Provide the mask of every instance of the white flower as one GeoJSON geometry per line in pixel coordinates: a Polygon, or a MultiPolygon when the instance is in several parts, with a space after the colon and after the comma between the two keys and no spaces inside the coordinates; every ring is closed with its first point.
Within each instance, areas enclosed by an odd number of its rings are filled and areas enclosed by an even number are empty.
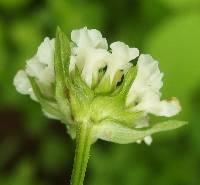
{"type": "MultiPolygon", "coordinates": [[[[126,104],[131,107],[130,110],[134,112],[143,111],[145,116],[146,115],[149,113],[159,116],[171,117],[172,116],[176,115],[181,109],[180,105],[177,99],[173,98],[169,101],[164,100],[160,100],[161,95],[160,90],[163,84],[162,79],[163,75],[160,71],[158,66],[158,62],[153,59],[150,55],[147,55],[141,54],[138,60],[137,67],[137,75],[134,81],[128,94],[126,104]]],[[[148,119],[144,117],[137,122],[135,128],[140,128],[147,127],[149,126],[148,119]]],[[[151,136],[147,136],[144,138],[144,142],[149,146],[152,142],[152,138],[151,136]]],[[[136,142],[141,143],[141,139],[136,142]]]]}
{"type": "Polygon", "coordinates": [[[54,48],[55,43],[54,39],[50,40],[47,36],[38,48],[38,50],[35,56],[27,61],[26,72],[27,72],[29,76],[35,77],[38,81],[38,82],[43,84],[47,86],[49,86],[55,81],[54,66],[53,64],[54,60],[54,48]]]}
{"type": "Polygon", "coordinates": [[[98,73],[101,68],[105,67],[106,63],[106,61],[105,60],[108,55],[108,52],[106,50],[102,49],[90,49],[85,59],[85,64],[82,71],[82,77],[89,86],[93,85],[92,84],[92,80],[98,78],[98,73]]]}
{"type": "Polygon", "coordinates": [[[38,50],[36,56],[37,56],[39,61],[42,63],[47,65],[48,67],[53,68],[54,68],[53,63],[54,65],[54,57],[55,43],[55,39],[51,39],[51,41],[47,36],[38,48],[38,50]]]}
{"type": "Polygon", "coordinates": [[[27,75],[25,71],[21,70],[19,70],[16,75],[13,82],[15,86],[17,91],[22,94],[26,95],[30,95],[33,100],[36,100],[36,98],[34,94],[29,80],[27,75]]]}
{"type": "Polygon", "coordinates": [[[54,48],[55,43],[54,39],[50,40],[47,36],[38,48],[36,55],[30,59],[26,61],[26,67],[25,71],[22,71],[18,72],[14,80],[14,84],[20,93],[25,94],[29,94],[35,100],[36,100],[29,81],[27,75],[28,75],[35,78],[43,93],[47,96],[53,96],[52,87],[53,89],[52,84],[53,84],[55,80],[54,67],[54,48]],[[29,89],[29,91],[26,90],[29,89]]]}
{"type": "Polygon", "coordinates": [[[133,65],[129,62],[139,56],[139,50],[136,48],[129,48],[129,46],[122,42],[120,42],[119,41],[111,44],[110,47],[112,49],[112,53],[109,56],[107,60],[107,70],[106,75],[109,75],[111,84],[117,71],[121,70],[124,71],[128,70],[128,69],[133,65]]]}
{"type": "Polygon", "coordinates": [[[108,49],[108,47],[107,40],[104,38],[102,38],[101,32],[95,29],[87,29],[87,27],[85,27],[81,29],[73,30],[71,33],[71,38],[73,42],[77,45],[77,49],[83,49],[87,50],[87,48],[97,48],[108,49]]]}
{"type": "Polygon", "coordinates": [[[97,30],[93,29],[89,31],[86,27],[81,29],[72,31],[71,38],[74,43],[72,46],[72,54],[70,64],[70,71],[72,71],[76,65],[82,73],[82,77],[91,88],[92,83],[98,76],[98,71],[107,65],[107,69],[106,76],[109,76],[111,84],[113,80],[117,71],[121,70],[125,72],[131,65],[130,61],[136,58],[139,54],[138,48],[130,48],[122,42],[115,42],[110,45],[111,50],[112,48],[112,53],[107,51],[108,45],[106,39],[102,37],[101,33],[97,30]]]}
{"type": "Polygon", "coordinates": [[[78,68],[82,73],[82,78],[86,81],[87,85],[91,87],[93,78],[97,78],[99,69],[105,67],[106,64],[105,59],[107,57],[108,53],[107,49],[108,47],[106,39],[102,37],[101,33],[97,30],[93,29],[89,30],[85,27],[84,28],[77,30],[73,30],[71,34],[71,38],[74,43],[75,47],[72,47],[72,54],[70,62],[70,70],[71,72],[74,68],[76,64],[78,68]]]}
{"type": "Polygon", "coordinates": [[[158,116],[163,116],[170,117],[177,114],[179,111],[180,113],[181,108],[177,99],[173,98],[173,99],[169,101],[165,100],[160,100],[161,92],[160,94],[160,89],[163,85],[162,80],[163,75],[160,71],[158,67],[158,62],[153,59],[150,55],[140,55],[137,65],[137,75],[133,83],[128,95],[127,100],[127,105],[131,107],[131,111],[142,111],[147,114],[147,113],[151,113],[158,116]]]}

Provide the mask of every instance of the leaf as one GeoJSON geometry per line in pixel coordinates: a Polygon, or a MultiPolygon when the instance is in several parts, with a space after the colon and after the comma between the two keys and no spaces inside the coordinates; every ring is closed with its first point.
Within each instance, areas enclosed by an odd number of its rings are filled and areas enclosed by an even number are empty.
{"type": "Polygon", "coordinates": [[[70,90],[75,91],[74,93],[76,93],[77,98],[88,100],[86,99],[90,100],[92,98],[93,98],[94,93],[93,92],[90,88],[84,81],[81,76],[79,71],[77,67],[75,67],[75,69],[71,76],[71,79],[72,83],[70,87],[70,90]]]}
{"type": "Polygon", "coordinates": [[[70,49],[69,42],[67,38],[58,26],[56,34],[55,49],[54,61],[55,75],[56,80],[55,91],[55,97],[57,101],[59,107],[62,112],[65,116],[69,123],[70,122],[72,121],[71,118],[70,108],[68,98],[68,89],[67,89],[69,78],[69,71],[68,73],[69,67],[68,69],[69,63],[70,49]]]}
{"type": "Polygon", "coordinates": [[[70,62],[69,61],[71,53],[70,43],[65,33],[58,27],[57,30],[56,35],[56,39],[55,56],[56,60],[55,61],[55,66],[56,72],[62,76],[64,78],[69,77],[69,66],[70,62]]]}
{"type": "Polygon", "coordinates": [[[84,117],[84,115],[88,110],[89,106],[91,103],[93,99],[94,95],[93,91],[92,91],[82,79],[79,72],[78,68],[74,68],[76,69],[69,75],[71,76],[70,81],[69,96],[71,108],[73,113],[77,115],[76,116],[81,113],[84,117]]]}
{"type": "Polygon", "coordinates": [[[176,129],[188,123],[184,121],[170,120],[168,121],[167,121],[155,124],[155,125],[150,128],[143,130],[136,129],[132,129],[123,126],[114,122],[106,122],[101,125],[98,125],[96,129],[97,131],[97,137],[100,139],[112,142],[121,144],[125,144],[135,142],[142,139],[146,136],[159,132],[176,129]]]}

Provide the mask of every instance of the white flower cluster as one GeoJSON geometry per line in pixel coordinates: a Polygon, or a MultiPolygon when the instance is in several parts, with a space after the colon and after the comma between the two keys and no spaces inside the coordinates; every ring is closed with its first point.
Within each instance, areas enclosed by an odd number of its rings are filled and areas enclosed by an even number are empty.
{"type": "Polygon", "coordinates": [[[103,67],[107,66],[107,70],[105,75],[110,77],[110,82],[111,84],[117,71],[122,70],[127,70],[131,65],[129,62],[137,57],[139,53],[138,49],[134,48],[129,48],[125,43],[119,42],[115,42],[110,45],[111,52],[108,51],[108,47],[107,40],[102,37],[101,33],[97,30],[93,29],[89,31],[87,28],[72,31],[71,38],[75,45],[72,49],[72,54],[70,64],[70,70],[74,69],[75,64],[77,65],[80,71],[82,71],[82,76],[85,81],[87,85],[91,87],[93,79],[98,78],[98,71],[103,67]]]}
{"type": "MultiPolygon", "coordinates": [[[[163,74],[159,71],[158,62],[154,60],[151,56],[142,54],[139,56],[139,50],[136,48],[129,48],[129,46],[122,42],[115,42],[110,45],[110,50],[108,50],[108,44],[106,39],[102,37],[101,33],[97,30],[93,29],[90,30],[85,27],[78,30],[73,30],[71,34],[71,53],[69,71],[73,71],[77,67],[81,73],[82,77],[88,86],[92,89],[92,83],[99,77],[99,70],[106,67],[106,70],[103,77],[109,79],[110,84],[112,84],[118,71],[125,73],[132,65],[130,61],[138,57],[137,68],[137,74],[135,79],[133,82],[127,97],[126,103],[127,107],[130,107],[130,111],[136,112],[141,111],[145,114],[138,122],[137,127],[139,128],[148,126],[147,115],[149,113],[159,116],[169,117],[177,114],[181,109],[178,101],[174,98],[169,101],[164,100],[160,100],[161,95],[160,90],[163,84],[162,81],[163,74]]],[[[54,67],[54,48],[55,46],[54,39],[45,38],[44,42],[39,47],[35,56],[26,62],[26,69],[18,72],[14,80],[14,84],[19,93],[28,94],[35,100],[36,100],[29,81],[28,76],[35,77],[39,86],[44,94],[49,97],[53,96],[53,89],[55,80],[54,67]]],[[[144,139],[148,145],[152,140],[150,136],[149,136],[144,139]]]]}
{"type": "Polygon", "coordinates": [[[50,40],[49,38],[45,38],[44,40],[39,47],[35,56],[30,59],[26,61],[26,66],[25,70],[19,70],[14,79],[14,84],[18,92],[22,94],[29,94],[33,100],[37,100],[33,92],[31,85],[29,81],[28,76],[35,77],[39,86],[44,94],[47,96],[52,97],[53,95],[53,84],[55,80],[54,67],[53,63],[54,59],[54,39],[50,40]]]}

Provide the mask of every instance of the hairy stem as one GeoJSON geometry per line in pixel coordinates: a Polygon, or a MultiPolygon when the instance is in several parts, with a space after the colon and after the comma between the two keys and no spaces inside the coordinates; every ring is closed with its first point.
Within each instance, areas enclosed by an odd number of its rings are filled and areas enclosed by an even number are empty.
{"type": "Polygon", "coordinates": [[[76,148],[74,162],[73,168],[70,185],[83,185],[83,183],[86,171],[88,161],[89,157],[89,154],[92,142],[93,136],[92,132],[92,128],[90,124],[84,122],[78,125],[78,126],[76,138],[76,148]]]}

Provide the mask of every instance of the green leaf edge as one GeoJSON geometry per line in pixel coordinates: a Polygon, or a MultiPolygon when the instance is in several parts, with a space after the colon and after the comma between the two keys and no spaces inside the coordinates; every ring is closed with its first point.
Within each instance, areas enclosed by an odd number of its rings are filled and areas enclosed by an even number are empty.
{"type": "Polygon", "coordinates": [[[162,122],[156,124],[149,128],[144,130],[136,129],[131,129],[127,127],[125,127],[119,124],[112,122],[106,122],[96,128],[97,130],[97,137],[100,139],[116,143],[122,144],[126,144],[136,142],[137,140],[141,140],[145,138],[144,137],[151,135],[155,133],[171,130],[176,129],[185,125],[189,122],[186,121],[170,120],[162,122]]]}

